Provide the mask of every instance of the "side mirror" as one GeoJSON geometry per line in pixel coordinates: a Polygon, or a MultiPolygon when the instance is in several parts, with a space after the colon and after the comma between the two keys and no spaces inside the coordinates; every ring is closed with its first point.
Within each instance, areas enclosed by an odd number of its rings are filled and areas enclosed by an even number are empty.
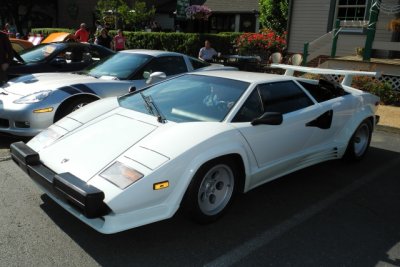
{"type": "Polygon", "coordinates": [[[132,87],[129,87],[128,92],[129,90],[129,93],[135,92],[137,88],[134,86],[130,86],[132,87]]]}
{"type": "Polygon", "coordinates": [[[146,84],[149,84],[157,82],[162,80],[166,78],[167,77],[165,73],[163,72],[155,72],[150,74],[148,79],[146,80],[146,84]]]}
{"type": "Polygon", "coordinates": [[[261,124],[270,125],[278,125],[282,124],[283,119],[283,115],[281,113],[277,112],[266,112],[260,117],[255,119],[250,123],[255,126],[261,124]]]}

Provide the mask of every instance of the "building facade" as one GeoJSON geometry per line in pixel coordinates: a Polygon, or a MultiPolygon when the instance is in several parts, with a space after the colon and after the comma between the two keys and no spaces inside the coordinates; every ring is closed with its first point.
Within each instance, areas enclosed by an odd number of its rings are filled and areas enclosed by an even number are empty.
{"type": "MultiPolygon", "coordinates": [[[[178,0],[146,0],[147,6],[154,6],[156,10],[155,20],[160,24],[162,29],[166,31],[175,31],[177,27],[182,31],[203,32],[215,33],[222,32],[257,32],[259,29],[259,21],[258,17],[259,11],[259,7],[258,0],[249,0],[245,1],[239,0],[192,0],[186,1],[191,5],[195,4],[208,6],[212,10],[212,14],[208,20],[193,20],[186,18],[177,18],[176,13],[178,0]]],[[[98,0],[88,0],[84,1],[70,0],[58,0],[57,10],[53,13],[57,15],[57,20],[54,20],[55,27],[77,28],[81,22],[85,22],[89,25],[94,25],[95,17],[94,8],[98,0]]],[[[132,0],[127,2],[131,5],[134,1],[132,0]]]]}
{"type": "Polygon", "coordinates": [[[340,56],[355,55],[357,47],[363,48],[365,46],[368,29],[375,25],[376,27],[373,45],[373,56],[378,57],[390,57],[395,51],[400,49],[400,37],[399,32],[392,29],[389,25],[400,16],[400,1],[396,0],[295,0],[290,0],[290,6],[288,28],[288,51],[291,53],[302,53],[306,42],[310,44],[310,54],[330,55],[332,46],[332,41],[335,34],[338,36],[337,51],[336,55],[340,56]],[[378,11],[378,16],[375,24],[371,19],[371,10],[374,6],[378,11]],[[338,19],[341,26],[338,33],[332,32],[338,19]]]}

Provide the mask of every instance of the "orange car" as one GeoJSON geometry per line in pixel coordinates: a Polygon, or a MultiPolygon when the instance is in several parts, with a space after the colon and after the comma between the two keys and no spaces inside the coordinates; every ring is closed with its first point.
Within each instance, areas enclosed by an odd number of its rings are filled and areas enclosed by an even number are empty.
{"type": "Polygon", "coordinates": [[[33,47],[33,43],[29,41],[21,39],[13,38],[9,38],[12,45],[12,47],[15,51],[19,53],[21,51],[28,48],[33,47]]]}
{"type": "Polygon", "coordinates": [[[62,42],[65,41],[71,41],[75,40],[75,38],[74,34],[65,32],[54,32],[56,33],[52,33],[45,38],[41,43],[62,42]]]}

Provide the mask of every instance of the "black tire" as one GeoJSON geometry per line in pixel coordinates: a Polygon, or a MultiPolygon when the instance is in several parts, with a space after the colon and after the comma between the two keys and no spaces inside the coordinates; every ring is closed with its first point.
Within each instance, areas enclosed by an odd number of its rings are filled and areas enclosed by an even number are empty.
{"type": "Polygon", "coordinates": [[[76,110],[96,100],[95,98],[94,98],[86,96],[82,97],[74,99],[65,105],[61,106],[61,108],[56,117],[55,121],[57,121],[76,110]]]}
{"type": "Polygon", "coordinates": [[[343,158],[348,161],[358,161],[362,159],[366,154],[370,145],[372,134],[372,124],[370,120],[364,120],[357,128],[349,141],[346,151],[343,158]]]}
{"type": "Polygon", "coordinates": [[[204,164],[195,174],[187,190],[183,200],[183,204],[184,212],[197,222],[203,224],[213,222],[223,215],[231,204],[238,188],[238,171],[232,161],[224,159],[217,159],[204,164]]]}

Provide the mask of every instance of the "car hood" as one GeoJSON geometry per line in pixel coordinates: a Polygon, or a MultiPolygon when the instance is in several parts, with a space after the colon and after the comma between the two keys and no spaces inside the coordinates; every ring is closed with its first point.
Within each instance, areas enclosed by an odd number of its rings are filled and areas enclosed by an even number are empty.
{"type": "Polygon", "coordinates": [[[46,90],[50,90],[54,91],[61,87],[65,86],[69,86],[74,84],[85,83],[85,84],[92,83],[104,82],[104,79],[98,79],[91,76],[85,75],[81,75],[73,73],[39,73],[35,74],[31,74],[22,76],[11,80],[2,88],[7,92],[13,94],[24,96],[37,92],[46,90]]]}
{"type": "Polygon", "coordinates": [[[97,121],[96,123],[90,123],[59,140],[59,141],[41,150],[40,155],[41,160],[50,168],[58,173],[65,172],[70,172],[85,181],[87,181],[100,170],[125,151],[131,146],[137,143],[157,128],[156,126],[148,123],[131,118],[119,114],[115,114],[97,121]]]}
{"type": "Polygon", "coordinates": [[[224,132],[233,128],[226,123],[214,122],[202,122],[182,123],[168,122],[164,124],[157,122],[155,117],[122,108],[118,108],[82,126],[40,151],[40,157],[44,164],[57,173],[70,172],[84,181],[88,181],[121,156],[139,163],[151,170],[155,169],[166,161],[175,158],[201,143],[224,132]]]}

